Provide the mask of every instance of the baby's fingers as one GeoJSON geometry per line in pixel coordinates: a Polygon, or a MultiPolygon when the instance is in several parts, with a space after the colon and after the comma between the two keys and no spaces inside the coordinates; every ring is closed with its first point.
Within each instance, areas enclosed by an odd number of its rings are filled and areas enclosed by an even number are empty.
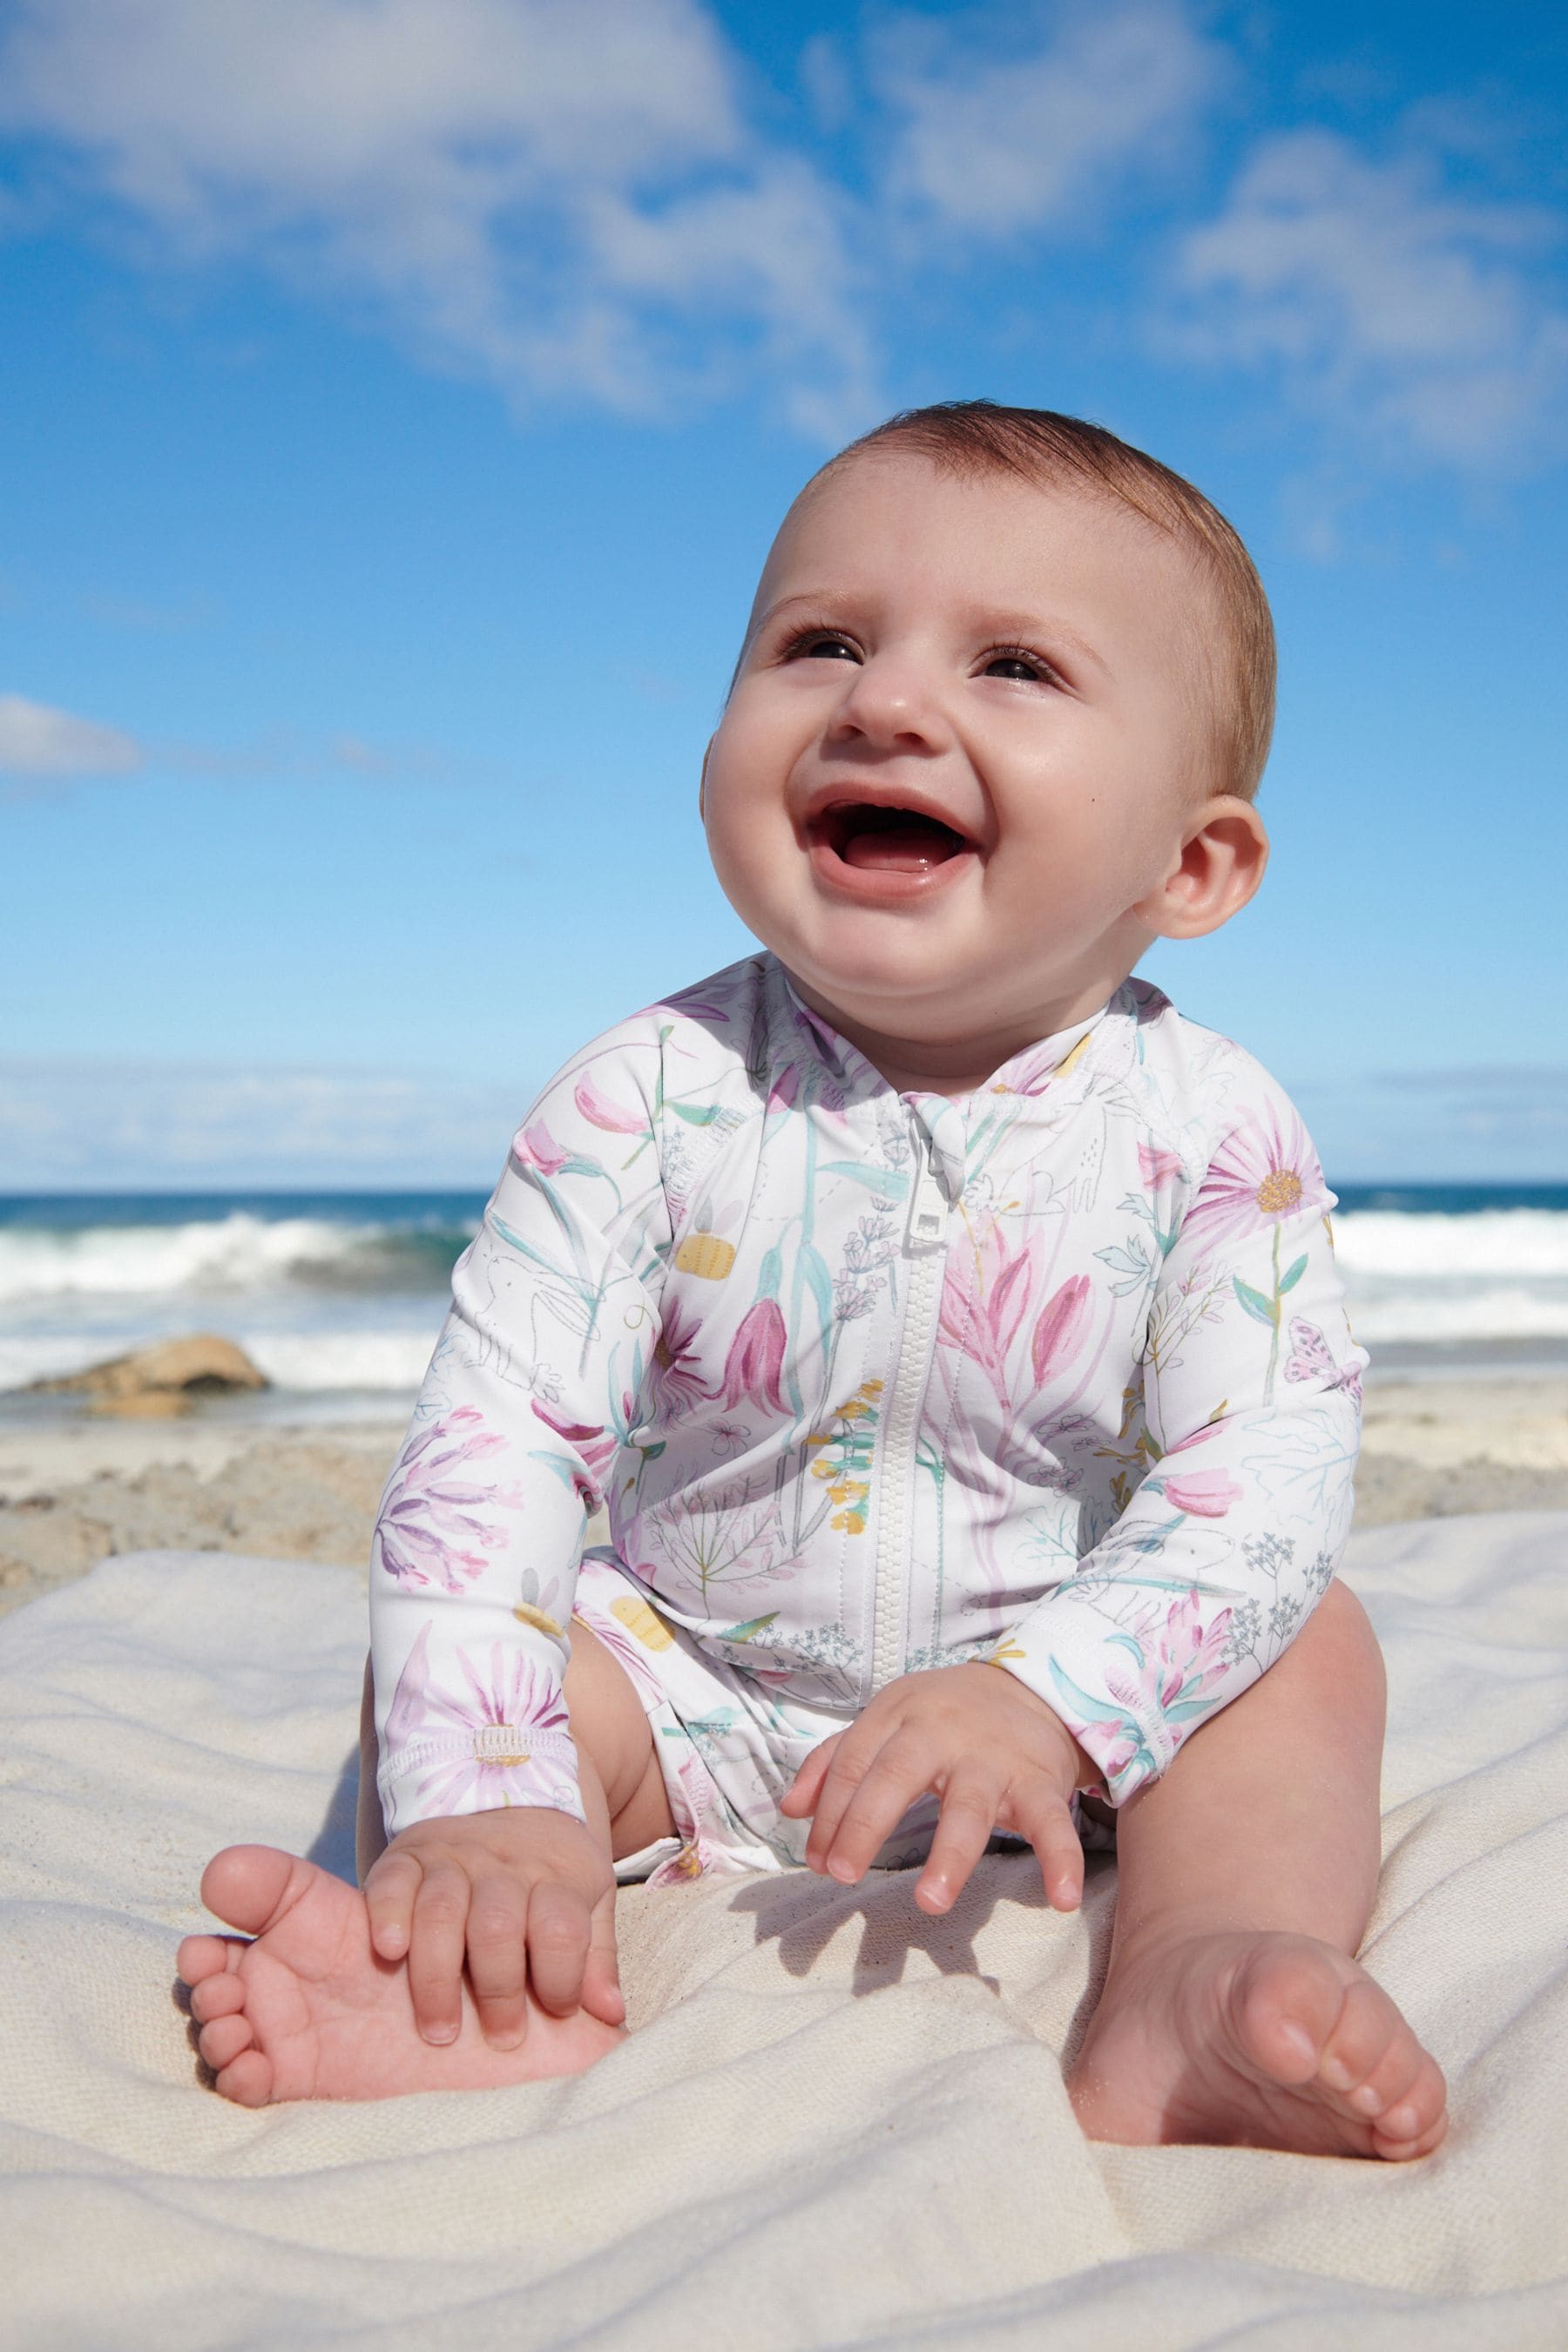
{"type": "Polygon", "coordinates": [[[416,1858],[405,1850],[394,1848],[384,1851],[366,1874],[363,1887],[369,1920],[373,1948],[380,1958],[393,1963],[405,1958],[409,1946],[415,1901],[425,1874],[416,1858]]]}
{"type": "Polygon", "coordinates": [[[425,1869],[415,1900],[408,1958],[409,1981],[417,2030],[425,2040],[438,2046],[457,2041],[461,2022],[461,1984],[471,1891],[467,1874],[449,1863],[435,1863],[425,1869]]]}
{"type": "Polygon", "coordinates": [[[780,1811],[792,1818],[814,1812],[825,1780],[844,1734],[837,1733],[823,1741],[810,1752],[791,1786],[780,1800],[780,1811]]]}
{"type": "Polygon", "coordinates": [[[916,1901],[928,1912],[945,1912],[956,1898],[985,1849],[995,1823],[995,1790],[991,1781],[954,1772],[942,1793],[941,1813],[928,1859],[915,1887],[916,1901]]]}
{"type": "Polygon", "coordinates": [[[557,1879],[537,1883],[530,1898],[527,1920],[529,1969],[535,1996],[542,2007],[557,2016],[571,2015],[580,2005],[590,1939],[590,1912],[582,1896],[557,1879]]]}
{"type": "Polygon", "coordinates": [[[1027,1837],[1039,1860],[1046,1894],[1053,1908],[1065,1913],[1077,1909],[1081,1902],[1084,1879],[1083,1851],[1068,1802],[1055,1786],[1043,1779],[1023,1801],[1016,1793],[1012,1808],[1018,1834],[1027,1837]]]}
{"type": "Polygon", "coordinates": [[[615,1933],[615,1891],[613,1887],[592,1910],[589,1946],[584,1974],[582,2001],[584,2008],[610,2025],[621,2025],[626,2018],[626,2003],[619,1986],[617,1952],[615,1933]]]}
{"type": "Polygon", "coordinates": [[[915,1759],[921,1751],[911,1741],[894,1741],[879,1748],[866,1763],[846,1748],[836,1760],[820,1795],[806,1851],[807,1864],[847,1884],[858,1883],[913,1800],[931,1785],[929,1772],[915,1759]]]}
{"type": "Polygon", "coordinates": [[[474,1889],[467,1924],[468,1965],[480,2027],[487,2042],[498,2049],[512,2050],[521,2044],[526,2030],[526,1924],[528,1906],[526,1886],[515,1879],[499,1876],[482,1879],[474,1889]]]}

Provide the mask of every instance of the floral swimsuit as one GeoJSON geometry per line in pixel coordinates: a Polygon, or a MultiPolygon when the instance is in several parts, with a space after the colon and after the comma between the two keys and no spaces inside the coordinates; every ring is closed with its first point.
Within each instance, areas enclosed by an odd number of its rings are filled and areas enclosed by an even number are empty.
{"type": "MultiPolygon", "coordinates": [[[[1318,1160],[1290,1103],[1254,1059],[1132,980],[1091,1020],[1023,1050],[967,1097],[899,1092],[797,995],[777,959],[761,952],[620,1024],[578,1054],[539,1096],[454,1283],[454,1302],[384,1496],[374,1545],[371,1622],[386,1827],[516,1803],[583,1813],[562,1685],[574,1611],[622,1659],[647,1711],[679,1836],[619,1867],[659,1877],[798,1863],[810,1828],[776,1810],[805,1756],[898,1675],[981,1658],[1016,1675],[1059,1715],[1100,1768],[1113,1805],[1163,1771],[1184,1738],[1278,1658],[1328,1584],[1349,1527],[1364,1356],[1348,1332],[1318,1160]],[[611,1541],[582,1555],[585,1517],[604,1505],[611,1541]]],[[[915,1806],[879,1859],[906,1861],[928,1845],[935,1800],[915,1806]]]]}

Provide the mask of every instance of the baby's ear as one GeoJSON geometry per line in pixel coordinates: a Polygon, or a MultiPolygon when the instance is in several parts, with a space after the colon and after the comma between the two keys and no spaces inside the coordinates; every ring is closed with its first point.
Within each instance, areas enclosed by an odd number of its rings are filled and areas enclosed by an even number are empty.
{"type": "Polygon", "coordinates": [[[702,758],[700,780],[699,799],[699,810],[700,821],[705,822],[705,793],[706,777],[714,739],[710,736],[705,747],[702,758]]]}
{"type": "Polygon", "coordinates": [[[1253,803],[1234,795],[1222,795],[1205,802],[1188,822],[1178,860],[1163,881],[1136,910],[1157,935],[1172,938],[1199,937],[1217,929],[1253,898],[1263,877],[1270,850],[1267,832],[1253,803]]]}

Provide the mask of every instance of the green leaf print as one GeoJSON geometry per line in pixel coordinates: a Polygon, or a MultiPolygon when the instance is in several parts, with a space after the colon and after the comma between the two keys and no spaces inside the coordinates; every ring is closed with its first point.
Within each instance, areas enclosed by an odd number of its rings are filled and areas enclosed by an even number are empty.
{"type": "Polygon", "coordinates": [[[1239,1301],[1246,1312],[1256,1319],[1272,1328],[1276,1325],[1277,1314],[1275,1305],[1255,1289],[1242,1282],[1239,1277],[1233,1277],[1233,1286],[1239,1301]]]}
{"type": "Polygon", "coordinates": [[[823,1163],[818,1171],[820,1175],[839,1177],[853,1181],[875,1194],[889,1200],[901,1202],[909,1197],[910,1179],[907,1172],[884,1168],[869,1167],[855,1162],[836,1161],[823,1163]]]}
{"type": "Polygon", "coordinates": [[[1281,1295],[1292,1288],[1305,1272],[1308,1263],[1308,1256],[1304,1255],[1297,1259],[1281,1278],[1279,1287],[1281,1295]]]}
{"type": "Polygon", "coordinates": [[[720,1630],[713,1638],[729,1642],[742,1643],[752,1639],[771,1625],[781,1612],[775,1610],[759,1617],[720,1630]]]}

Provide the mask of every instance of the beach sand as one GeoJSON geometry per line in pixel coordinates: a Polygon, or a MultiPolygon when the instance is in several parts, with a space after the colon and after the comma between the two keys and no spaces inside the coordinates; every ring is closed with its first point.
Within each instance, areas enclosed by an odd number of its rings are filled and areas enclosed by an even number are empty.
{"type": "MultiPolygon", "coordinates": [[[[383,1480],[406,1425],[403,1419],[346,1424],[258,1423],[227,1417],[147,1423],[54,1414],[0,1427],[0,1614],[78,1575],[109,1555],[163,1548],[364,1564],[383,1480]]],[[[1357,1485],[1357,1527],[1475,1511],[1568,1507],[1568,1375],[1539,1378],[1376,1381],[1368,1391],[1364,1448],[1357,1485]]]]}

